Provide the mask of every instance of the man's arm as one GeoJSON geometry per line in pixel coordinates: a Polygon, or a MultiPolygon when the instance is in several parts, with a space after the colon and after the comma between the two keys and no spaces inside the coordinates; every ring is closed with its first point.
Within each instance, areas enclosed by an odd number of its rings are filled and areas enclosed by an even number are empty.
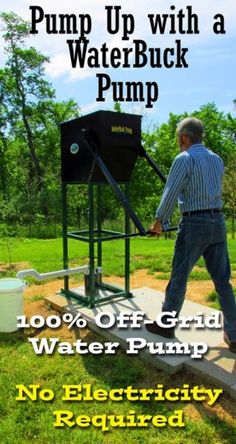
{"type": "Polygon", "coordinates": [[[186,184],[188,176],[187,163],[185,155],[178,155],[175,159],[171,167],[167,180],[163,193],[160,204],[156,212],[156,218],[155,222],[151,225],[148,231],[152,234],[160,234],[163,228],[168,222],[172,214],[180,192],[186,184]]]}

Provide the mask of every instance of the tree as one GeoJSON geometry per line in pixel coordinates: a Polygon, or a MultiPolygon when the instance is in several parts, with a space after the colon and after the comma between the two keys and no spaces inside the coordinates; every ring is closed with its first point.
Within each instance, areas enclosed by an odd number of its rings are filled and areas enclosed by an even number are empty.
{"type": "Polygon", "coordinates": [[[194,115],[202,120],[204,124],[204,142],[207,147],[211,149],[222,157],[227,166],[227,160],[229,155],[236,154],[236,146],[235,142],[236,128],[236,120],[229,114],[225,114],[217,110],[215,103],[209,103],[209,104],[202,106],[199,111],[195,111],[194,115]]]}
{"type": "Polygon", "coordinates": [[[17,210],[15,216],[16,220],[20,218],[23,222],[33,223],[36,214],[43,214],[46,218],[55,211],[57,215],[60,190],[59,182],[60,176],[60,143],[59,122],[79,115],[79,109],[77,103],[71,99],[64,102],[55,102],[54,91],[44,76],[44,66],[48,59],[34,48],[25,48],[25,42],[29,35],[29,24],[13,13],[2,13],[0,16],[3,35],[6,44],[5,49],[8,57],[5,67],[0,70],[0,109],[1,113],[0,120],[0,162],[1,174],[0,191],[3,197],[6,218],[9,219],[13,201],[17,210]]]}
{"type": "Polygon", "coordinates": [[[225,205],[225,209],[226,215],[230,217],[231,219],[231,230],[232,238],[235,239],[235,230],[236,208],[236,157],[235,155],[231,155],[228,159],[226,168],[225,169],[224,192],[223,191],[225,205]]]}
{"type": "Polygon", "coordinates": [[[37,101],[40,100],[46,100],[54,96],[54,92],[48,82],[43,78],[44,72],[44,63],[49,60],[34,48],[24,49],[24,43],[26,38],[29,34],[29,24],[21,19],[14,13],[1,13],[3,36],[6,43],[5,50],[8,56],[8,58],[4,72],[4,86],[7,93],[7,100],[10,123],[13,128],[20,127],[25,136],[30,157],[29,170],[29,177],[35,179],[39,187],[42,188],[43,176],[43,167],[40,163],[35,144],[35,141],[31,122],[33,118],[37,101]]]}
{"type": "Polygon", "coordinates": [[[0,70],[0,194],[2,191],[2,196],[4,199],[7,198],[7,162],[6,158],[7,154],[7,139],[5,133],[7,128],[8,118],[8,113],[6,99],[6,93],[4,85],[4,70],[0,70]]]}
{"type": "MultiPolygon", "coordinates": [[[[225,163],[225,184],[224,195],[227,208],[227,213],[232,219],[232,231],[235,217],[233,198],[234,200],[235,180],[235,167],[232,160],[236,158],[236,119],[229,114],[225,114],[217,110],[215,103],[210,103],[203,106],[198,110],[190,114],[199,118],[203,121],[205,129],[204,136],[204,142],[207,147],[211,149],[222,157],[225,163]]],[[[143,143],[145,148],[156,161],[163,172],[167,175],[174,158],[179,152],[176,136],[176,129],[179,122],[184,118],[190,116],[186,113],[178,115],[170,113],[168,122],[164,123],[150,133],[143,134],[143,143]]],[[[132,195],[136,206],[140,209],[140,213],[145,218],[153,217],[161,196],[163,188],[160,180],[156,180],[155,175],[146,164],[147,163],[139,161],[133,177],[135,182],[132,187],[134,190],[132,195]]],[[[174,212],[174,223],[177,217],[174,212]]]]}

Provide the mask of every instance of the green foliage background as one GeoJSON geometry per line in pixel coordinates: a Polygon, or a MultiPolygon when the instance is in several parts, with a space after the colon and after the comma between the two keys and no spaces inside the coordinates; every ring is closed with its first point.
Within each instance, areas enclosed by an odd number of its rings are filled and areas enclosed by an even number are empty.
{"type": "MultiPolygon", "coordinates": [[[[60,102],[55,99],[55,91],[45,78],[44,68],[49,59],[34,48],[26,46],[29,33],[29,24],[13,13],[1,13],[0,18],[2,35],[4,40],[7,57],[5,66],[0,69],[0,228],[3,235],[25,235],[31,237],[55,237],[60,234],[61,214],[60,153],[60,123],[80,115],[79,105],[72,99],[60,102]]],[[[219,112],[214,103],[208,103],[191,114],[203,120],[205,127],[205,145],[223,157],[226,167],[224,192],[225,210],[226,214],[231,223],[231,229],[234,237],[236,210],[236,143],[236,120],[232,115],[219,112]]],[[[151,170],[145,159],[139,157],[133,174],[131,188],[131,197],[132,205],[144,224],[148,224],[152,221],[164,186],[151,170]]],[[[175,132],[177,123],[188,114],[178,115],[171,113],[167,122],[159,126],[146,130],[142,135],[142,144],[166,175],[178,150],[175,132]]],[[[87,190],[85,186],[72,187],[69,191],[70,212],[69,219],[71,224],[78,228],[87,225],[87,211],[88,205],[87,190]]],[[[119,228],[122,212],[110,188],[104,186],[102,203],[103,211],[103,221],[110,226],[119,228]]],[[[119,112],[123,112],[120,103],[114,103],[114,109],[119,112]]],[[[175,223],[178,218],[176,213],[173,218],[175,223]]]]}

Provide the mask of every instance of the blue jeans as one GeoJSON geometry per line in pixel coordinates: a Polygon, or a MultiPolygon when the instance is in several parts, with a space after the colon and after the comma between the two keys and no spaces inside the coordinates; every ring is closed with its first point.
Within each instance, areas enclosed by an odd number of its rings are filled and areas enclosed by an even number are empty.
{"type": "Polygon", "coordinates": [[[222,213],[200,213],[193,215],[183,216],[179,226],[172,265],[172,270],[171,277],[166,289],[165,300],[162,309],[164,311],[175,311],[179,314],[183,304],[185,295],[188,277],[193,267],[201,256],[203,256],[207,269],[211,277],[218,295],[220,304],[224,317],[224,330],[231,341],[236,341],[236,303],[232,287],[229,281],[231,272],[227,248],[226,233],[224,218],[222,213]]]}

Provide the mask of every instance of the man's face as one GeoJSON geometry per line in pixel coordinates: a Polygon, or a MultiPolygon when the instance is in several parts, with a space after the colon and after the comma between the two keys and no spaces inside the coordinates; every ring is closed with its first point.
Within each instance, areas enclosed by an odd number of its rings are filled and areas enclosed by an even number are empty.
{"type": "Polygon", "coordinates": [[[177,137],[178,141],[178,144],[181,152],[186,151],[191,145],[189,138],[186,134],[182,133],[183,134],[179,133],[178,133],[177,137]]]}
{"type": "Polygon", "coordinates": [[[180,152],[184,151],[184,143],[183,134],[180,134],[180,132],[177,136],[178,143],[180,150],[180,152]]]}

